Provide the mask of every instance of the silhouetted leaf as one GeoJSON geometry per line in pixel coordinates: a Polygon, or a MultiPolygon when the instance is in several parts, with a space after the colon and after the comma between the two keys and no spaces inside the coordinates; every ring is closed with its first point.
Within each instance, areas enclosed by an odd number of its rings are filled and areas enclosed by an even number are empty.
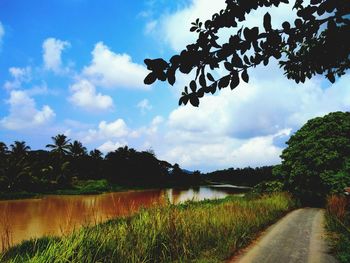
{"type": "Polygon", "coordinates": [[[207,78],[211,81],[214,82],[215,80],[212,75],[212,74],[208,72],[207,74],[207,78]]]}
{"type": "Polygon", "coordinates": [[[335,82],[335,77],[333,73],[331,72],[329,72],[326,76],[332,84],[333,83],[335,82]]]}
{"type": "Polygon", "coordinates": [[[236,70],[232,72],[231,80],[230,85],[231,90],[232,90],[238,86],[240,81],[239,79],[238,70],[237,72],[236,70]]]}
{"type": "Polygon", "coordinates": [[[203,71],[202,73],[199,77],[199,82],[200,86],[205,87],[206,87],[206,81],[205,76],[203,71]]]}
{"type": "Polygon", "coordinates": [[[263,26],[264,26],[266,32],[270,31],[272,29],[271,24],[271,15],[267,12],[264,16],[263,26]]]}
{"type": "Polygon", "coordinates": [[[225,62],[224,65],[226,69],[226,70],[231,71],[233,68],[231,63],[227,62],[225,62]]]}
{"type": "Polygon", "coordinates": [[[246,69],[245,70],[244,69],[241,75],[241,76],[244,82],[245,81],[247,84],[249,81],[249,76],[246,69]]]}
{"type": "Polygon", "coordinates": [[[168,82],[170,85],[173,85],[175,82],[176,81],[175,72],[174,70],[168,70],[167,74],[168,82]]]}
{"type": "Polygon", "coordinates": [[[186,96],[182,96],[179,101],[179,105],[183,104],[186,105],[187,104],[189,99],[187,95],[186,96]]]}
{"type": "Polygon", "coordinates": [[[236,54],[233,54],[231,61],[232,65],[235,67],[243,67],[242,59],[236,54]]]}
{"type": "Polygon", "coordinates": [[[191,92],[196,92],[197,86],[196,82],[195,81],[191,81],[190,84],[190,89],[193,91],[191,92]]]}
{"type": "Polygon", "coordinates": [[[219,83],[218,85],[219,89],[227,87],[229,84],[230,79],[230,75],[228,75],[220,79],[219,83]]]}
{"type": "Polygon", "coordinates": [[[155,82],[156,80],[156,75],[152,72],[148,74],[144,80],[144,84],[149,85],[155,82]]]}
{"type": "Polygon", "coordinates": [[[193,106],[198,107],[199,105],[199,100],[197,96],[193,95],[190,97],[190,102],[193,106]]]}

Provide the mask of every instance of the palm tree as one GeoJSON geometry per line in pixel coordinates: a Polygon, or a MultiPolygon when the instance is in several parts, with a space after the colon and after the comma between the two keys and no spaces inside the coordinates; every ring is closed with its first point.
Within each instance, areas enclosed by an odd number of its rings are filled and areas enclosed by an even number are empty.
{"type": "Polygon", "coordinates": [[[8,153],[8,148],[6,144],[2,142],[0,142],[0,156],[3,156],[8,153]]]}
{"type": "Polygon", "coordinates": [[[63,134],[58,134],[57,136],[51,137],[54,143],[46,145],[46,148],[51,148],[51,152],[56,153],[58,153],[61,157],[69,153],[70,146],[69,145],[70,139],[67,139],[67,136],[63,134]]]}
{"type": "Polygon", "coordinates": [[[70,154],[74,157],[78,157],[87,155],[87,152],[86,147],[83,146],[82,143],[76,140],[73,143],[69,144],[69,148],[70,154]]]}
{"type": "Polygon", "coordinates": [[[14,144],[12,144],[10,145],[11,149],[11,154],[16,157],[22,157],[26,155],[30,149],[30,147],[26,145],[27,144],[23,141],[15,141],[14,144]]]}
{"type": "Polygon", "coordinates": [[[8,161],[6,165],[6,169],[5,173],[7,178],[8,189],[14,189],[14,188],[22,190],[30,186],[30,182],[32,178],[31,173],[31,167],[30,163],[28,159],[28,152],[31,148],[23,141],[16,141],[10,145],[11,150],[10,151],[10,155],[8,161]]]}
{"type": "Polygon", "coordinates": [[[93,158],[92,159],[96,160],[100,160],[104,159],[102,157],[103,153],[99,150],[97,149],[93,149],[95,150],[90,151],[89,155],[93,158]]]}

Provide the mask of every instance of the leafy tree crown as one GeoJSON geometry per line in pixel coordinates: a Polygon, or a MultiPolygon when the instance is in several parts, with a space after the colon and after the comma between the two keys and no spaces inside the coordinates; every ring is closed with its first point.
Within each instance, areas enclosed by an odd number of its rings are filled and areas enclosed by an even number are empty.
{"type": "Polygon", "coordinates": [[[271,22],[271,15],[267,12],[262,19],[264,31],[260,32],[258,26],[250,28],[242,26],[242,22],[246,20],[246,15],[252,11],[264,7],[271,7],[289,3],[289,0],[226,0],[226,8],[215,14],[208,20],[203,22],[198,19],[192,23],[191,31],[199,35],[195,43],[187,45],[186,48],[166,61],[161,58],[144,60],[150,73],[144,79],[145,84],[151,84],[157,80],[166,81],[171,85],[175,84],[177,70],[186,75],[195,70],[195,78],[184,89],[178,105],[190,103],[194,106],[199,106],[199,99],[207,93],[214,93],[219,89],[229,87],[234,90],[241,81],[249,82],[249,70],[260,64],[267,65],[271,58],[275,58],[283,69],[287,78],[292,79],[299,83],[317,74],[322,74],[333,83],[336,77],[344,75],[349,66],[350,44],[350,2],[346,0],[312,0],[306,5],[303,0],[295,0],[293,8],[298,18],[292,24],[286,21],[278,28],[273,28],[271,22]],[[225,44],[218,44],[218,31],[223,28],[238,28],[237,33],[231,36],[225,44]],[[212,71],[223,66],[227,72],[221,77],[216,79],[212,76],[212,71]]]}

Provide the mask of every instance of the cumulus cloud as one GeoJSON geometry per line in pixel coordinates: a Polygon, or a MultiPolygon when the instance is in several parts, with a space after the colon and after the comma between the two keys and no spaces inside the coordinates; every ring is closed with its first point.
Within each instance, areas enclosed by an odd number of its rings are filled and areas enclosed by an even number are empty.
{"type": "Polygon", "coordinates": [[[49,38],[44,41],[42,46],[43,50],[43,55],[44,67],[46,70],[50,70],[56,73],[62,73],[67,71],[67,67],[65,70],[62,66],[62,62],[61,55],[64,49],[68,47],[70,47],[70,43],[68,41],[64,41],[57,39],[53,38],[49,38]]]}
{"type": "Polygon", "coordinates": [[[137,106],[140,110],[142,114],[144,114],[148,111],[152,109],[152,105],[150,103],[148,99],[144,99],[140,101],[137,105],[137,106]]]}
{"type": "MultiPolygon", "coordinates": [[[[190,32],[191,23],[195,21],[199,17],[201,21],[205,21],[211,18],[213,14],[218,12],[222,9],[225,9],[226,5],[225,0],[218,0],[214,1],[210,0],[191,0],[189,4],[184,8],[180,9],[175,12],[164,15],[157,20],[154,20],[147,23],[145,29],[146,32],[154,32],[165,37],[161,38],[167,42],[173,50],[180,51],[186,47],[190,43],[194,42],[198,35],[195,33],[190,32]],[[158,32],[155,28],[156,24],[158,29],[158,32]]],[[[281,4],[279,7],[261,8],[254,10],[246,16],[248,18],[241,24],[250,27],[261,25],[259,29],[262,29],[262,25],[263,17],[266,12],[270,13],[272,17],[272,27],[281,27],[282,22],[286,21],[293,21],[296,17],[292,9],[294,3],[292,2],[289,4],[281,4]]],[[[235,31],[231,29],[224,29],[218,34],[222,37],[227,40],[230,35],[235,31]]]]}
{"type": "Polygon", "coordinates": [[[10,97],[7,101],[10,107],[9,110],[9,115],[0,120],[0,125],[5,128],[11,130],[21,130],[35,127],[44,125],[51,121],[55,116],[54,112],[48,105],[44,105],[40,110],[36,108],[36,104],[33,98],[30,97],[26,92],[18,90],[14,90],[10,92],[10,97]]]}
{"type": "Polygon", "coordinates": [[[127,145],[127,141],[115,142],[108,140],[108,141],[99,146],[97,149],[101,151],[102,153],[107,154],[109,152],[111,152],[121,147],[123,147],[127,145]]]}
{"type": "Polygon", "coordinates": [[[32,76],[32,72],[31,67],[28,66],[23,68],[17,67],[10,67],[9,70],[10,76],[11,74],[12,80],[10,81],[6,81],[4,85],[4,88],[8,90],[17,89],[19,89],[21,86],[23,82],[28,82],[30,81],[32,76]]]}
{"type": "Polygon", "coordinates": [[[103,121],[100,122],[97,129],[89,129],[87,133],[83,137],[83,141],[86,142],[90,142],[96,140],[109,140],[117,138],[120,138],[128,136],[131,132],[127,125],[123,119],[118,119],[116,120],[111,122],[103,121]]]}
{"type": "Polygon", "coordinates": [[[291,133],[296,131],[308,120],[317,116],[322,116],[330,112],[341,110],[347,112],[350,108],[350,91],[347,87],[350,82],[350,76],[346,75],[329,88],[322,88],[319,80],[308,81],[305,85],[298,85],[282,77],[278,78],[262,80],[252,78],[250,84],[243,85],[233,91],[225,89],[214,96],[203,97],[199,108],[188,106],[177,108],[170,113],[166,121],[167,132],[158,135],[151,143],[160,157],[169,161],[179,163],[186,167],[204,170],[232,167],[256,166],[274,164],[280,161],[279,155],[285,146],[282,142],[287,141],[291,133]]]}
{"type": "Polygon", "coordinates": [[[96,92],[96,88],[92,83],[87,80],[82,79],[77,82],[70,87],[72,94],[69,98],[69,101],[74,105],[90,111],[95,110],[102,111],[107,110],[113,108],[113,100],[110,96],[104,95],[96,92]]]}
{"type": "Polygon", "coordinates": [[[192,0],[188,6],[173,13],[164,16],[160,19],[160,23],[161,23],[159,27],[161,31],[158,33],[164,36],[165,41],[170,44],[171,48],[177,51],[181,50],[196,39],[197,35],[189,31],[191,26],[191,22],[193,22],[198,18],[205,20],[211,18],[214,13],[217,12],[226,7],[225,0],[192,0]]]}
{"type": "Polygon", "coordinates": [[[107,87],[119,88],[120,87],[126,88],[141,89],[148,89],[150,88],[143,83],[143,78],[147,75],[147,71],[145,67],[132,61],[132,58],[127,54],[119,54],[112,51],[105,45],[101,42],[96,44],[92,53],[93,58],[90,65],[84,68],[82,75],[89,79],[96,85],[107,87]]]}

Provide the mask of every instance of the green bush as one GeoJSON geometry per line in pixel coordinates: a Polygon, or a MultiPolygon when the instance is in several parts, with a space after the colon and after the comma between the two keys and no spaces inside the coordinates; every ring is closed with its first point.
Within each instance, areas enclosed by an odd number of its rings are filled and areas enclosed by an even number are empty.
{"type": "Polygon", "coordinates": [[[342,192],[345,186],[350,186],[350,112],[335,112],[321,117],[315,118],[310,120],[289,139],[287,143],[288,147],[281,153],[282,163],[278,170],[280,177],[284,180],[286,189],[291,192],[304,203],[318,203],[325,200],[326,196],[331,193],[342,192]]]}
{"type": "Polygon", "coordinates": [[[271,193],[282,192],[284,184],[282,182],[278,181],[265,181],[267,182],[262,182],[253,187],[252,192],[258,194],[267,193],[271,193]]]}

